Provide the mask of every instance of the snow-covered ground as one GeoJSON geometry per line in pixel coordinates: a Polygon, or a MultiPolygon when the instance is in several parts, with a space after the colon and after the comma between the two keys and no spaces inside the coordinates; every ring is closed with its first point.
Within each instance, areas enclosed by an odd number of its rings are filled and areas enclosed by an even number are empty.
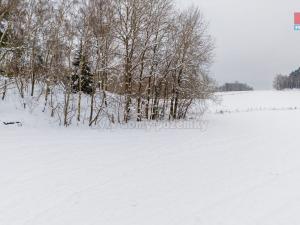
{"type": "MultiPolygon", "coordinates": [[[[0,120],[22,120],[23,127],[0,125],[0,225],[163,225],[300,225],[300,146],[299,142],[300,122],[300,91],[253,91],[255,92],[217,94],[223,99],[221,105],[211,105],[210,112],[206,114],[199,129],[123,129],[105,130],[81,128],[59,128],[49,123],[46,118],[32,114],[23,113],[20,109],[16,110],[14,104],[4,104],[0,102],[0,120]]],[[[193,127],[186,123],[186,128],[193,127]]]]}

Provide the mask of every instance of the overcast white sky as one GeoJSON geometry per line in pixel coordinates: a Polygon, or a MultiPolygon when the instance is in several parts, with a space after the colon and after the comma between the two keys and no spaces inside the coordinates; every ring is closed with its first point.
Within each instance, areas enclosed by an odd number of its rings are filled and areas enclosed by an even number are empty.
{"type": "Polygon", "coordinates": [[[195,5],[199,6],[210,26],[210,32],[216,40],[216,55],[215,62],[212,68],[212,76],[220,83],[238,81],[245,82],[251,85],[256,89],[268,89],[272,88],[272,81],[276,73],[288,74],[292,71],[300,67],[300,31],[297,32],[293,30],[293,22],[294,12],[300,12],[300,0],[176,0],[179,7],[186,7],[190,5],[195,5]]]}

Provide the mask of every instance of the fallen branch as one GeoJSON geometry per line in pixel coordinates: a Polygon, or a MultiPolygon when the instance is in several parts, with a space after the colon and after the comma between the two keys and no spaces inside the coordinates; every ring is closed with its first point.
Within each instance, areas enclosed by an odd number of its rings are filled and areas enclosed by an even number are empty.
{"type": "Polygon", "coordinates": [[[17,121],[18,122],[3,122],[4,125],[15,125],[15,124],[19,126],[22,126],[22,123],[17,121]]]}

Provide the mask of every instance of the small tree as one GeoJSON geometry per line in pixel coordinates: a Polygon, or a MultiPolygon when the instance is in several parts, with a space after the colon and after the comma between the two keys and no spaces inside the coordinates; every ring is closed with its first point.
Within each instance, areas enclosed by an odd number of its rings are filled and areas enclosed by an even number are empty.
{"type": "Polygon", "coordinates": [[[80,48],[79,49],[76,53],[73,63],[74,68],[75,66],[75,71],[73,75],[72,76],[72,89],[74,93],[81,91],[86,94],[87,94],[91,95],[94,91],[94,84],[93,86],[94,79],[92,73],[91,75],[91,70],[89,66],[85,55],[83,54],[82,49],[82,44],[80,44],[80,48]]]}

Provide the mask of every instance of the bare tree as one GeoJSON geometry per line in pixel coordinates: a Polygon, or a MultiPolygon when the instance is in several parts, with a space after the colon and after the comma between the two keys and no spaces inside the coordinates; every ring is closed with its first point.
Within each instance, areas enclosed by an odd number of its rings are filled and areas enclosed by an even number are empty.
{"type": "MultiPolygon", "coordinates": [[[[0,5],[0,72],[12,78],[20,94],[24,108],[28,99],[38,101],[43,94],[43,112],[49,112],[52,117],[58,117],[64,126],[69,126],[74,119],[79,123],[87,123],[92,126],[105,119],[111,122],[126,122],[133,120],[181,119],[186,117],[188,111],[196,99],[202,100],[211,97],[214,89],[212,81],[209,77],[209,67],[212,61],[213,53],[213,42],[208,32],[206,23],[198,8],[181,11],[174,9],[172,0],[114,0],[110,1],[102,0],[59,0],[55,1],[41,0],[26,0],[22,1],[14,0],[1,0],[0,5]],[[93,81],[87,84],[84,77],[87,72],[93,81]],[[73,59],[77,57],[78,61],[75,66],[73,59]]],[[[6,82],[1,87],[6,88],[10,84],[6,82]]],[[[3,96],[8,95],[7,90],[3,96]]]]}

